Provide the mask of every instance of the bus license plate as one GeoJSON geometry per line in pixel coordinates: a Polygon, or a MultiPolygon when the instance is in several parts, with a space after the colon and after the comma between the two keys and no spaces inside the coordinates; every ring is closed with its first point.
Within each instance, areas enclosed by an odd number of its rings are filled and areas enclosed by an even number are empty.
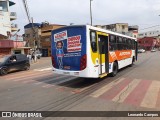
{"type": "Polygon", "coordinates": [[[69,72],[62,72],[65,74],[69,74],[69,72]]]}

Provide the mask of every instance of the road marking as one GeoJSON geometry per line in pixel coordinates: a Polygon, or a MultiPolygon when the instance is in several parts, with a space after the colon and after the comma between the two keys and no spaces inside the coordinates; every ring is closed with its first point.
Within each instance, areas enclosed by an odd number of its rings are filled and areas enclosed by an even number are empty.
{"type": "MultiPolygon", "coordinates": [[[[69,78],[64,81],[57,82],[53,83],[51,83],[46,87],[48,88],[52,87],[53,84],[54,86],[58,84],[59,84],[72,80],[76,78],[77,77],[71,77],[69,78]]],[[[44,86],[43,85],[43,87],[44,87],[44,86]]]]}
{"type": "Polygon", "coordinates": [[[133,79],[135,80],[131,80],[133,81],[127,85],[129,86],[127,86],[116,96],[111,100],[113,101],[122,103],[125,99],[135,88],[139,83],[141,81],[138,79],[133,79]]]}
{"type": "Polygon", "coordinates": [[[136,85],[136,87],[127,97],[124,101],[126,103],[133,105],[140,106],[141,103],[144,97],[147,92],[148,89],[152,82],[153,81],[146,80],[142,80],[138,85],[137,87],[136,85]]]}
{"type": "Polygon", "coordinates": [[[33,73],[33,71],[31,70],[29,71],[21,72],[19,71],[12,73],[5,75],[7,76],[2,76],[1,78],[5,79],[15,77],[15,73],[17,77],[18,76],[23,76],[27,74],[33,73]]]}
{"type": "Polygon", "coordinates": [[[140,106],[150,108],[155,108],[156,107],[156,103],[158,96],[160,86],[160,82],[158,81],[153,81],[148,90],[140,106]]]}
{"type": "Polygon", "coordinates": [[[71,91],[72,94],[75,94],[80,93],[87,89],[88,89],[93,86],[97,84],[96,82],[95,84],[81,88],[82,89],[76,89],[71,91]]]}
{"type": "Polygon", "coordinates": [[[116,85],[116,87],[113,87],[106,92],[101,95],[100,97],[107,100],[112,100],[118,93],[119,95],[119,92],[123,90],[131,81],[131,80],[126,79],[116,85]]]}
{"type": "Polygon", "coordinates": [[[57,91],[62,91],[63,92],[67,90],[67,87],[59,87],[55,89],[59,90],[57,91]]]}
{"type": "Polygon", "coordinates": [[[77,78],[78,77],[68,76],[70,78],[63,80],[65,81],[60,81],[55,84],[61,84],[69,81],[77,78]]]}
{"type": "Polygon", "coordinates": [[[19,75],[15,74],[16,75],[5,80],[10,80],[22,78],[31,77],[32,75],[32,77],[37,75],[40,74],[53,73],[51,72],[45,72],[47,71],[41,72],[36,72],[32,71],[32,73],[27,74],[29,73],[27,73],[23,75],[19,75]]]}
{"type": "Polygon", "coordinates": [[[50,84],[42,86],[44,88],[48,88],[56,86],[52,84],[50,84]]]}
{"type": "Polygon", "coordinates": [[[30,79],[33,79],[45,76],[52,75],[54,74],[50,73],[37,73],[39,74],[36,73],[32,74],[32,76],[28,75],[28,76],[19,77],[15,77],[8,80],[18,81],[22,81],[30,79]],[[33,75],[34,75],[34,76],[33,77],[33,75]],[[31,77],[28,77],[29,76],[31,77]]]}
{"type": "Polygon", "coordinates": [[[34,80],[30,80],[26,81],[23,81],[23,83],[30,83],[36,81],[34,80]]]}
{"type": "Polygon", "coordinates": [[[37,69],[34,69],[34,71],[48,71],[52,70],[52,67],[48,67],[50,68],[37,69]]]}
{"type": "Polygon", "coordinates": [[[124,78],[122,78],[115,81],[112,81],[112,82],[104,86],[98,90],[92,93],[90,96],[94,97],[98,97],[113,87],[116,86],[116,85],[124,80],[124,78]]]}
{"type": "MultiPolygon", "coordinates": [[[[68,76],[55,76],[57,77],[53,78],[39,82],[33,84],[38,85],[39,85],[45,82],[45,83],[48,82],[53,81],[59,79],[66,78],[68,76]]],[[[54,76],[53,75],[53,77],[54,77],[54,76]]],[[[55,83],[56,83],[56,82],[55,81],[55,83]]]]}

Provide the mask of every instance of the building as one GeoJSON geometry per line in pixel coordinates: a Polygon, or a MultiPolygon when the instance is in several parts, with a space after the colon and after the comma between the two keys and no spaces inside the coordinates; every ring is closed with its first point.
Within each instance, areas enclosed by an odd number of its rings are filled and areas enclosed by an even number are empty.
{"type": "Polygon", "coordinates": [[[153,37],[146,37],[138,39],[138,47],[146,50],[151,50],[151,49],[159,46],[156,46],[160,43],[157,43],[157,39],[153,37]]]}
{"type": "Polygon", "coordinates": [[[25,42],[23,41],[19,41],[7,40],[4,40],[0,41],[0,54],[1,56],[9,54],[28,54],[28,51],[29,47],[28,50],[25,46],[24,48],[25,45],[25,42]]]}
{"type": "Polygon", "coordinates": [[[15,6],[15,3],[11,1],[7,0],[0,0],[0,55],[3,55],[15,53],[15,54],[22,53],[27,53],[27,52],[29,48],[23,47],[25,46],[25,42],[23,42],[23,40],[22,36],[17,35],[17,33],[19,30],[17,24],[12,23],[13,21],[17,19],[17,17],[16,12],[11,12],[9,11],[9,7],[13,6],[14,4],[15,6]]]}
{"type": "Polygon", "coordinates": [[[24,26],[25,32],[25,37],[24,39],[26,42],[27,47],[31,47],[32,50],[38,50],[42,52],[42,56],[45,57],[51,56],[51,31],[55,29],[61,28],[62,27],[66,25],[50,24],[47,22],[42,22],[42,24],[40,23],[30,23],[24,26]]]}
{"type": "Polygon", "coordinates": [[[139,39],[146,38],[144,39],[148,38],[152,38],[156,39],[156,41],[155,48],[156,48],[160,49],[160,31],[158,30],[154,30],[156,31],[151,31],[143,32],[139,33],[138,37],[139,39]]]}
{"type": "Polygon", "coordinates": [[[128,23],[114,23],[116,24],[102,25],[96,25],[96,27],[97,27],[108,30],[119,33],[133,37],[137,38],[138,36],[138,29],[139,27],[137,25],[133,26],[129,26],[128,23]]]}
{"type": "Polygon", "coordinates": [[[123,34],[126,34],[128,31],[128,23],[114,23],[116,24],[105,25],[101,27],[104,29],[105,29],[115,32],[123,34]]]}
{"type": "Polygon", "coordinates": [[[12,23],[13,20],[17,19],[17,17],[16,12],[11,12],[9,11],[9,7],[15,5],[15,3],[11,1],[7,0],[0,0],[0,40],[5,39],[9,38],[8,37],[8,35],[9,35],[13,32],[18,30],[18,28],[16,24],[12,23]]]}
{"type": "Polygon", "coordinates": [[[37,49],[41,49],[41,40],[40,42],[41,38],[41,24],[39,23],[30,23],[24,26],[25,35],[24,40],[25,42],[26,40],[26,46],[28,47],[32,47],[30,48],[34,50],[37,49]]]}
{"type": "Polygon", "coordinates": [[[128,31],[127,35],[132,36],[130,37],[138,38],[138,30],[140,28],[136,25],[132,26],[128,26],[128,31]]]}
{"type": "Polygon", "coordinates": [[[41,45],[42,49],[41,47],[42,55],[42,56],[47,57],[47,56],[51,56],[51,32],[52,30],[60,28],[66,26],[64,25],[55,24],[43,23],[41,29],[41,45]]]}
{"type": "Polygon", "coordinates": [[[152,31],[142,32],[138,34],[138,38],[151,37],[153,37],[159,39],[160,37],[160,31],[156,30],[157,31],[152,31]]]}

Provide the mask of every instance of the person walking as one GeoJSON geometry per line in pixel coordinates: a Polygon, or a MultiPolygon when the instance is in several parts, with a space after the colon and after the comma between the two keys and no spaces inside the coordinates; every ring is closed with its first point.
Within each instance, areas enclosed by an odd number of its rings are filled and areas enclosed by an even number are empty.
{"type": "Polygon", "coordinates": [[[32,52],[31,57],[31,62],[35,60],[34,59],[35,55],[34,57],[34,52],[32,52]]]}
{"type": "Polygon", "coordinates": [[[32,57],[30,52],[27,56],[28,58],[30,63],[31,63],[32,57]]]}

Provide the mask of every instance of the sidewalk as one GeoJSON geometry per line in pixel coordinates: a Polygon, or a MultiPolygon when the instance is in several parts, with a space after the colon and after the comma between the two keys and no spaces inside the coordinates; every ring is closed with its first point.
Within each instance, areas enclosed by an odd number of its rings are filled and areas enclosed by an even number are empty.
{"type": "Polygon", "coordinates": [[[43,67],[52,67],[51,58],[52,57],[42,57],[39,59],[37,59],[37,62],[32,61],[30,65],[31,65],[31,69],[37,69],[43,67]]]}
{"type": "Polygon", "coordinates": [[[31,64],[35,64],[46,63],[51,62],[51,57],[42,57],[39,59],[37,59],[36,63],[33,59],[31,63],[31,64]]]}

